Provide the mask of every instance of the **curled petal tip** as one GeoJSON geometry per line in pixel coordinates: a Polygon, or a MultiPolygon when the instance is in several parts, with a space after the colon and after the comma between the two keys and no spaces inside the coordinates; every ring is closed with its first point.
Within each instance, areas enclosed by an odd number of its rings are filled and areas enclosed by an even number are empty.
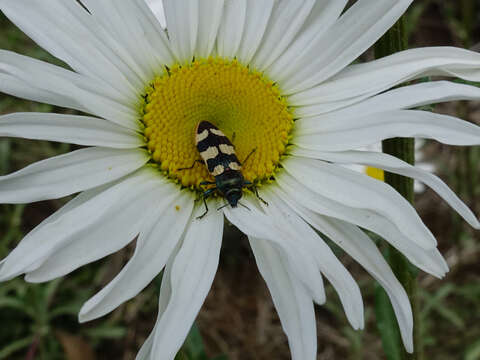
{"type": "Polygon", "coordinates": [[[24,279],[26,282],[33,283],[40,283],[45,282],[37,278],[31,273],[26,273],[24,279]]]}
{"type": "Polygon", "coordinates": [[[78,315],[78,321],[79,323],[83,323],[87,322],[91,320],[85,313],[85,311],[83,311],[83,306],[78,315]]]}
{"type": "Polygon", "coordinates": [[[475,230],[480,230],[480,222],[478,219],[475,223],[475,224],[472,225],[475,230]]]}
{"type": "Polygon", "coordinates": [[[84,323],[93,320],[99,316],[96,316],[92,315],[91,311],[92,306],[88,303],[90,302],[88,300],[87,302],[83,304],[80,310],[78,315],[78,319],[79,323],[84,323]]]}

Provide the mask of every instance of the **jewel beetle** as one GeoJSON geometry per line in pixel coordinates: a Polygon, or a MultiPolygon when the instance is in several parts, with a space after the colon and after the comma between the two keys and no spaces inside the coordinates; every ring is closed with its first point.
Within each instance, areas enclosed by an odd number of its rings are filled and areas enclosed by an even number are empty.
{"type": "MultiPolygon", "coordinates": [[[[256,195],[262,202],[266,203],[258,194],[256,187],[252,182],[245,180],[241,170],[242,166],[236,154],[234,145],[225,134],[213,124],[207,121],[202,121],[197,124],[195,132],[195,143],[200,156],[203,160],[196,160],[191,167],[179,169],[180,170],[190,169],[194,167],[197,162],[203,162],[211,175],[215,178],[215,182],[205,181],[200,183],[201,186],[210,185],[216,186],[206,190],[203,194],[203,199],[205,206],[205,212],[197,218],[203,218],[208,212],[208,208],[206,200],[209,196],[215,193],[219,193],[228,202],[225,206],[229,205],[234,208],[238,205],[243,193],[243,188],[247,187],[251,187],[254,191],[256,195]]],[[[257,149],[253,149],[243,162],[244,164],[257,149]]]]}

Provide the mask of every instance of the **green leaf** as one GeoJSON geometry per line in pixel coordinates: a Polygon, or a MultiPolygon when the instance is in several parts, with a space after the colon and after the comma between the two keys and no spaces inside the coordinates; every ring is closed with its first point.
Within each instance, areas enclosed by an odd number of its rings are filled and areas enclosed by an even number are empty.
{"type": "Polygon", "coordinates": [[[437,310],[443,306],[443,300],[447,297],[453,292],[455,291],[455,285],[446,283],[448,284],[444,285],[437,290],[433,295],[426,291],[422,291],[422,294],[426,300],[421,313],[422,317],[427,317],[432,310],[437,310]]]}
{"type": "Polygon", "coordinates": [[[173,360],[189,360],[189,358],[185,352],[184,350],[180,350],[175,357],[175,359],[173,360]]]}
{"type": "Polygon", "coordinates": [[[208,360],[204,350],[203,340],[201,336],[200,332],[196,324],[194,324],[191,329],[189,334],[184,344],[183,349],[188,356],[189,360],[208,360]]]}
{"type": "Polygon", "coordinates": [[[466,351],[464,360],[479,360],[480,358],[480,341],[478,341],[471,345],[470,345],[466,351]]]}
{"type": "Polygon", "coordinates": [[[50,304],[53,297],[54,297],[57,290],[60,284],[63,280],[62,278],[59,278],[52,281],[51,281],[46,285],[44,290],[45,292],[44,296],[48,306],[49,302],[50,304]]]}
{"type": "Polygon", "coordinates": [[[349,326],[344,327],[344,328],[342,332],[348,339],[350,343],[350,350],[351,354],[357,354],[357,358],[361,358],[363,353],[364,353],[362,341],[363,332],[361,331],[356,331],[352,328],[349,326]]]}
{"type": "Polygon", "coordinates": [[[213,360],[228,360],[228,359],[227,355],[222,355],[218,356],[214,358],[210,359],[213,360]]]}
{"type": "Polygon", "coordinates": [[[417,4],[411,7],[409,11],[406,16],[405,29],[405,31],[408,37],[409,38],[415,30],[430,1],[431,0],[428,0],[423,3],[417,4]]]}
{"type": "Polygon", "coordinates": [[[465,328],[465,324],[462,318],[452,310],[446,307],[440,307],[440,306],[436,308],[437,312],[443,317],[449,321],[455,326],[460,329],[464,329],[465,328]]]}
{"type": "Polygon", "coordinates": [[[28,346],[32,343],[34,337],[33,336],[29,336],[29,337],[18,340],[15,341],[4,347],[0,350],[0,360],[10,358],[10,354],[11,355],[17,351],[28,346]]]}
{"type": "Polygon", "coordinates": [[[55,308],[49,312],[49,316],[51,320],[59,316],[70,315],[76,316],[79,311],[81,307],[81,303],[77,303],[75,304],[69,304],[64,306],[60,306],[55,308]]]}
{"type": "Polygon", "coordinates": [[[124,337],[126,334],[126,330],[124,327],[118,326],[114,326],[104,325],[102,326],[93,328],[86,331],[85,332],[86,335],[92,338],[98,339],[102,338],[105,339],[115,339],[124,337]]]}
{"type": "Polygon", "coordinates": [[[388,296],[384,290],[377,283],[375,290],[375,310],[377,325],[382,341],[384,351],[388,360],[404,360],[404,355],[403,345],[401,342],[400,333],[395,315],[388,296]]]}
{"type": "Polygon", "coordinates": [[[13,308],[21,311],[25,313],[30,314],[28,307],[28,305],[26,305],[24,301],[11,297],[7,297],[3,298],[0,298],[0,308],[13,308]]]}
{"type": "Polygon", "coordinates": [[[7,173],[10,169],[10,165],[9,158],[10,160],[11,140],[7,139],[2,139],[0,142],[0,175],[3,175],[7,173]]]}

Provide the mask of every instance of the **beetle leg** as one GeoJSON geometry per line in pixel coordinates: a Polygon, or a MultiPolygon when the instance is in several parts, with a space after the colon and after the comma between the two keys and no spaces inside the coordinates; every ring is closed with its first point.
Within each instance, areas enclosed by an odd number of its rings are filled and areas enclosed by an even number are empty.
{"type": "Polygon", "coordinates": [[[252,188],[253,188],[255,194],[258,199],[267,206],[269,205],[268,202],[267,202],[262,198],[260,196],[258,192],[258,190],[254,183],[251,187],[252,188]]]}
{"type": "Polygon", "coordinates": [[[201,186],[210,185],[214,185],[217,183],[213,182],[207,181],[202,181],[202,182],[198,184],[201,186]]]}
{"type": "Polygon", "coordinates": [[[206,199],[218,189],[214,188],[213,188],[208,190],[203,193],[203,199],[205,207],[205,212],[201,215],[197,217],[198,220],[202,219],[208,212],[209,210],[207,204],[206,199]]]}
{"type": "Polygon", "coordinates": [[[202,181],[201,183],[200,181],[200,185],[208,185],[215,184],[215,182],[207,181],[202,181]]]}
{"type": "Polygon", "coordinates": [[[203,163],[203,161],[198,159],[196,160],[195,160],[193,164],[189,167],[188,167],[177,169],[179,171],[184,170],[188,170],[193,168],[197,162],[203,163]]]}

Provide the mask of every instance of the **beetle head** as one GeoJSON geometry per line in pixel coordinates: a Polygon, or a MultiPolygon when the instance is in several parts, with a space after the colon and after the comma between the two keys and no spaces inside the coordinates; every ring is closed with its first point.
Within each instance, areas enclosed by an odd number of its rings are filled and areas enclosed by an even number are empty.
{"type": "Polygon", "coordinates": [[[225,193],[225,197],[228,202],[230,205],[230,206],[234,208],[237,207],[238,201],[241,199],[242,195],[242,189],[240,188],[231,188],[225,193]]]}

